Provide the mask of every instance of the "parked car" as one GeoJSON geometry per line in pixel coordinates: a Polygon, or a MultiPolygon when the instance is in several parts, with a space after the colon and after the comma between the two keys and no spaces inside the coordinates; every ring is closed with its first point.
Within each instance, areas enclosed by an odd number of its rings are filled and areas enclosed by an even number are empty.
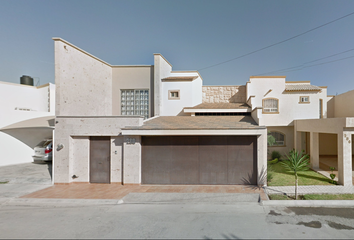
{"type": "Polygon", "coordinates": [[[47,139],[45,140],[40,142],[34,149],[34,154],[33,158],[34,162],[45,162],[52,161],[52,139],[47,139]]]}

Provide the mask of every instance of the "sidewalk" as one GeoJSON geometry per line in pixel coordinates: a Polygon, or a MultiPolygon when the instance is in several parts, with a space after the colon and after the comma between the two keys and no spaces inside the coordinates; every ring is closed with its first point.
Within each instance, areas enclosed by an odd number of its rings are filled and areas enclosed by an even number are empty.
{"type": "MultiPolygon", "coordinates": [[[[308,194],[354,194],[354,186],[332,186],[311,185],[307,186],[298,186],[298,193],[299,195],[308,194]]],[[[281,194],[294,195],[295,193],[295,186],[268,186],[264,188],[267,194],[281,194]]]]}

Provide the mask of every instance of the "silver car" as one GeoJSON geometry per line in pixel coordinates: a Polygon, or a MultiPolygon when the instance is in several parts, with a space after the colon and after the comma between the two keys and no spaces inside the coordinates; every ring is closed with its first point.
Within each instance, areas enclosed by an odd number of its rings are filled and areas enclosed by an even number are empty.
{"type": "Polygon", "coordinates": [[[34,149],[34,153],[35,155],[33,157],[34,162],[43,162],[52,161],[52,139],[47,139],[37,144],[37,145],[34,149]]]}

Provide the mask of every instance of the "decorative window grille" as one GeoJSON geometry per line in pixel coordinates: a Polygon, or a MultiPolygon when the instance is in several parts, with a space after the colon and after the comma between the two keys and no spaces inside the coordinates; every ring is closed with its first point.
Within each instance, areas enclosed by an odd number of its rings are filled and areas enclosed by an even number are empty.
{"type": "Polygon", "coordinates": [[[269,132],[268,135],[270,135],[274,137],[275,141],[274,145],[272,146],[285,146],[285,135],[279,132],[269,132]]]}
{"type": "Polygon", "coordinates": [[[149,90],[145,89],[135,89],[133,90],[121,90],[121,114],[123,115],[140,116],[144,116],[144,120],[145,119],[149,117],[149,90]]]}
{"type": "Polygon", "coordinates": [[[278,100],[276,99],[264,99],[263,102],[263,112],[278,112],[278,100]]]}

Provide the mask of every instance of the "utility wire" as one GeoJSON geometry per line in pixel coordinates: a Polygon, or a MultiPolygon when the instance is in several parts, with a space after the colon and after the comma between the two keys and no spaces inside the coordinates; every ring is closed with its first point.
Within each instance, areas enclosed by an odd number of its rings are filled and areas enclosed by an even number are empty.
{"type": "Polygon", "coordinates": [[[326,62],[310,65],[301,67],[302,68],[291,70],[286,71],[282,71],[279,73],[284,73],[289,72],[298,71],[303,69],[306,68],[317,66],[331,63],[344,60],[352,58],[354,58],[354,54],[353,56],[351,56],[339,59],[326,62]]]}
{"type": "Polygon", "coordinates": [[[354,12],[351,13],[346,15],[331,21],[316,27],[299,34],[289,38],[273,44],[267,46],[254,51],[248,53],[237,57],[235,58],[230,59],[226,61],[221,62],[210,66],[199,69],[197,70],[199,71],[214,67],[220,65],[227,63],[234,60],[239,59],[243,57],[247,56],[272,47],[277,45],[288,41],[301,36],[318,29],[335,22],[352,15],[354,14],[354,12]]]}
{"type": "Polygon", "coordinates": [[[308,64],[311,63],[325,59],[335,56],[352,51],[354,51],[354,47],[353,49],[350,49],[339,53],[333,54],[329,56],[323,57],[318,59],[303,63],[303,64],[293,67],[286,68],[273,71],[268,72],[255,75],[254,76],[266,75],[267,74],[278,73],[282,72],[286,70],[294,69],[298,68],[303,67],[308,64]]]}

